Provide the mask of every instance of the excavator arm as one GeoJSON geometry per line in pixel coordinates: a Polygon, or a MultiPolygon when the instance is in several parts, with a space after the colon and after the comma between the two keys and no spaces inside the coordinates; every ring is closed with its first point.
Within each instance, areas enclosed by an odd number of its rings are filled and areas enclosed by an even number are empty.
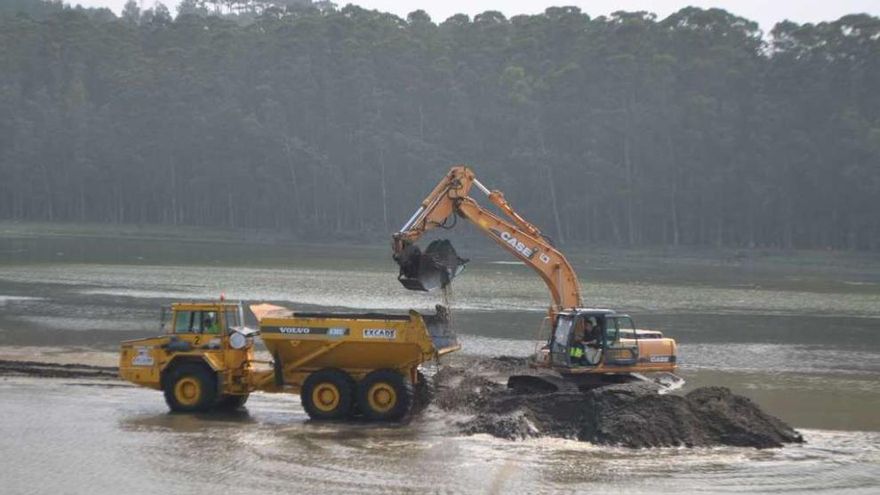
{"type": "Polygon", "coordinates": [[[565,256],[554,247],[538,228],[519,215],[509,204],[500,191],[490,190],[477,180],[473,172],[465,166],[454,166],[422,202],[419,208],[399,231],[393,235],[393,246],[394,258],[401,267],[400,281],[409,289],[426,290],[424,280],[430,280],[430,286],[445,286],[458,272],[464,260],[459,259],[450,246],[439,247],[436,240],[423,254],[414,244],[427,232],[438,227],[447,228],[453,214],[469,221],[503,248],[537,272],[549,289],[552,301],[549,311],[552,318],[562,309],[582,306],[580,288],[576,274],[565,256]],[[506,219],[484,208],[469,195],[473,186],[482,192],[503,214],[506,219]]]}

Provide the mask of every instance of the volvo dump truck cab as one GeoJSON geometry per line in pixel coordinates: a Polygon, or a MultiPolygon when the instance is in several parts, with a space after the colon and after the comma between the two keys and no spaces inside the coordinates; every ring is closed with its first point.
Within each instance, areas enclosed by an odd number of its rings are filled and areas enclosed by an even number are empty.
{"type": "Polygon", "coordinates": [[[358,415],[373,420],[398,420],[406,416],[411,407],[414,387],[420,384],[419,365],[460,348],[441,305],[435,315],[423,315],[415,311],[404,314],[385,314],[301,313],[278,306],[263,304],[250,307],[259,322],[259,330],[244,326],[244,308],[242,303],[217,302],[174,303],[163,311],[161,336],[122,342],[119,363],[120,377],[135,384],[162,391],[169,409],[176,412],[201,412],[218,409],[234,409],[244,404],[253,391],[299,394],[304,410],[313,419],[345,419],[358,415]],[[260,339],[272,360],[258,360],[254,355],[260,339]]]}
{"type": "Polygon", "coordinates": [[[163,391],[168,407],[174,411],[202,411],[214,408],[235,408],[245,404],[252,389],[249,379],[256,363],[254,357],[254,341],[257,331],[244,326],[244,309],[241,303],[220,302],[176,303],[162,309],[159,336],[122,342],[119,366],[121,378],[140,385],[163,391]]]}

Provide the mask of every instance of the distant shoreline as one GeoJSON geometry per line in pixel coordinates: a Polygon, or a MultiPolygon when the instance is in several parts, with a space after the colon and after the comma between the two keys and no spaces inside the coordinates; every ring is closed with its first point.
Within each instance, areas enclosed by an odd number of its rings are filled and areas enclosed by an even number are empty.
{"type": "MultiPolygon", "coordinates": [[[[304,234],[266,229],[225,228],[189,225],[135,224],[126,223],[121,224],[90,222],[45,222],[0,220],[0,237],[11,238],[44,237],[86,237],[161,240],[239,242],[258,244],[291,243],[299,245],[324,245],[351,241],[358,237],[358,242],[350,247],[375,248],[386,247],[390,241],[390,235],[359,236],[355,235],[307,235],[315,241],[303,241],[304,234]]],[[[862,257],[880,261],[880,253],[869,251],[822,249],[786,249],[775,247],[741,247],[723,246],[719,247],[692,245],[643,245],[631,246],[608,244],[591,244],[579,242],[566,242],[562,247],[578,252],[583,250],[616,251],[631,255],[635,254],[661,251],[668,254],[678,254],[683,256],[706,255],[736,255],[785,256],[811,254],[821,256],[843,256],[862,257]]],[[[484,240],[471,232],[465,232],[461,238],[464,244],[484,240]]]]}

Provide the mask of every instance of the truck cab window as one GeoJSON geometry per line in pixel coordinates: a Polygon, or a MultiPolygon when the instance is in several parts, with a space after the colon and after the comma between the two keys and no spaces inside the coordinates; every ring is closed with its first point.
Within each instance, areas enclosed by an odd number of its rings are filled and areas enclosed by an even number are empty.
{"type": "Polygon", "coordinates": [[[225,320],[226,328],[239,327],[244,325],[243,321],[241,321],[239,312],[239,308],[229,308],[224,311],[225,320]]]}
{"type": "Polygon", "coordinates": [[[220,322],[218,318],[218,314],[213,311],[201,311],[201,330],[203,333],[216,334],[220,334],[220,322]]]}
{"type": "Polygon", "coordinates": [[[178,311],[175,316],[174,333],[182,334],[185,333],[219,333],[221,326],[221,322],[219,321],[217,312],[211,311],[178,311]]]}
{"type": "Polygon", "coordinates": [[[191,331],[193,316],[193,312],[189,311],[180,311],[175,314],[174,333],[190,333],[191,331]]]}

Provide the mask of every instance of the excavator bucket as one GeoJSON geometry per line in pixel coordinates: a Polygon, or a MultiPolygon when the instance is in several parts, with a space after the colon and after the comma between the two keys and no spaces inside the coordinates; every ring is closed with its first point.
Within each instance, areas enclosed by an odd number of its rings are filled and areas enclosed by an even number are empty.
{"type": "Polygon", "coordinates": [[[430,291],[446,287],[463,269],[468,260],[459,257],[449,240],[435,240],[429,244],[424,253],[415,244],[410,244],[395,258],[400,267],[398,279],[404,287],[410,290],[425,291],[430,291]]]}

